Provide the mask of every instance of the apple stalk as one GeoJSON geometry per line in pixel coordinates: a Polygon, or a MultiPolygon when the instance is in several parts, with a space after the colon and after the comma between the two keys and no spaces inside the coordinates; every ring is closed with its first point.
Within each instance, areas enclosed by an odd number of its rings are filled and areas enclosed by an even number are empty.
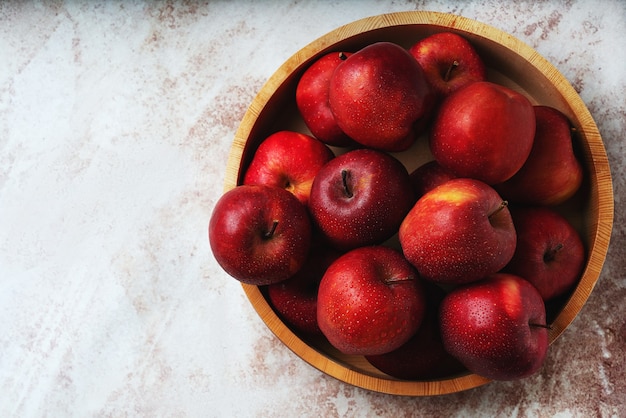
{"type": "Polygon", "coordinates": [[[271,229],[264,234],[264,238],[267,239],[271,239],[273,236],[278,225],[279,221],[277,220],[273,220],[272,226],[271,229]]]}
{"type": "Polygon", "coordinates": [[[447,82],[450,80],[452,71],[458,67],[459,66],[459,62],[455,60],[456,61],[453,61],[444,75],[443,79],[447,82]]]}
{"type": "Polygon", "coordinates": [[[564,247],[562,243],[559,243],[552,248],[546,251],[543,258],[546,263],[550,262],[555,260],[557,253],[564,247]]]}
{"type": "Polygon", "coordinates": [[[348,174],[349,174],[347,170],[342,170],[341,173],[342,177],[342,181],[345,195],[349,198],[353,198],[353,194],[348,185],[347,180],[348,174]]]}
{"type": "Polygon", "coordinates": [[[508,206],[508,201],[504,200],[503,200],[497,209],[495,209],[492,213],[488,215],[489,220],[490,219],[505,208],[506,207],[508,206]]]}
{"type": "Polygon", "coordinates": [[[389,277],[383,280],[386,285],[391,285],[404,282],[413,281],[415,280],[415,277],[411,275],[407,276],[393,277],[389,277]]]}

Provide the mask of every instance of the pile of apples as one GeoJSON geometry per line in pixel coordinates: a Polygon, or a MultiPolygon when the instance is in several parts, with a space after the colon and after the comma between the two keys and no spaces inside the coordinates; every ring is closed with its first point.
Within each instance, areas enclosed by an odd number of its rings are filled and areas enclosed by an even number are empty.
{"type": "Polygon", "coordinates": [[[429,380],[469,371],[493,380],[521,379],[539,371],[549,346],[546,303],[571,291],[581,276],[586,257],[584,245],[575,227],[557,210],[579,190],[585,174],[572,146],[572,130],[568,118],[555,108],[533,104],[521,93],[487,80],[485,64],[469,40],[449,31],[419,39],[410,49],[391,42],[375,42],[355,51],[334,51],[318,58],[300,75],[294,101],[310,133],[283,130],[273,133],[261,142],[243,176],[242,184],[224,193],[215,206],[209,224],[209,240],[214,257],[226,272],[241,282],[261,286],[273,308],[292,329],[309,338],[322,338],[344,354],[364,356],[373,366],[398,379],[429,380]],[[410,173],[396,156],[407,151],[420,138],[427,138],[431,159],[410,173]]]}

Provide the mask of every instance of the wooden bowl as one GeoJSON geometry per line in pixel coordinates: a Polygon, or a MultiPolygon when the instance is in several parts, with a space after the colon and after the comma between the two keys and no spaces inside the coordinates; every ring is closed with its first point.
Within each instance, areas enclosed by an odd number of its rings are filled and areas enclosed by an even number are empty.
{"type": "MultiPolygon", "coordinates": [[[[308,132],[297,110],[295,99],[296,85],[304,70],[322,55],[333,50],[355,51],[375,41],[391,41],[408,48],[419,39],[440,31],[453,31],[470,40],[488,67],[488,78],[524,93],[534,103],[555,107],[567,115],[575,128],[575,144],[586,169],[586,180],[579,193],[560,209],[578,229],[585,241],[588,256],[582,277],[572,293],[548,307],[549,339],[552,344],[574,319],[588,298],[597,281],[606,256],[613,223],[613,195],[609,165],[601,137],[590,113],[575,90],[558,70],[534,50],[514,37],[491,26],[461,16],[432,12],[402,12],[375,16],[359,20],[338,28],[307,45],[291,57],[271,76],[250,105],[235,135],[226,169],[225,191],[241,184],[244,172],[260,142],[276,130],[287,129],[308,132]]],[[[302,359],[321,371],[351,385],[384,393],[413,396],[439,395],[466,390],[488,383],[488,379],[469,373],[435,381],[404,381],[389,376],[377,370],[362,357],[344,355],[331,347],[327,342],[306,340],[286,326],[269,304],[261,287],[243,284],[244,291],[260,317],[279,339],[302,359]]],[[[425,148],[420,150],[413,149],[396,155],[410,170],[431,159],[425,141],[418,140],[415,146],[425,148]]]]}

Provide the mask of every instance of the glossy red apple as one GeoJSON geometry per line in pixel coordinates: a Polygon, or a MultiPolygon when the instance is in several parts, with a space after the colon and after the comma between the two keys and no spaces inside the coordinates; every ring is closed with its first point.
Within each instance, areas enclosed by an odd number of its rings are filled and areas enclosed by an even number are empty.
{"type": "Polygon", "coordinates": [[[434,96],[420,66],[405,48],[390,42],[376,42],[359,50],[338,65],[330,81],[329,90],[329,102],[331,110],[340,128],[355,141],[367,147],[387,151],[401,151],[409,148],[416,138],[415,125],[428,114],[433,103],[434,96]]]}
{"type": "Polygon", "coordinates": [[[506,203],[492,187],[478,180],[466,178],[456,178],[448,181],[430,191],[420,198],[402,222],[399,231],[399,239],[404,256],[415,266],[422,277],[438,283],[457,284],[467,283],[478,280],[503,268],[512,258],[516,243],[516,232],[506,203]]]}
{"type": "Polygon", "coordinates": [[[301,204],[293,194],[281,188],[261,185],[241,185],[230,190],[222,195],[214,207],[210,220],[208,229],[210,245],[214,256],[219,265],[230,275],[241,282],[257,285],[270,284],[284,280],[294,275],[301,267],[307,259],[311,240],[311,222],[305,206],[301,204]]]}
{"type": "Polygon", "coordinates": [[[444,98],[453,92],[473,82],[486,80],[486,68],[480,56],[470,42],[462,36],[452,32],[441,32],[429,36],[420,40],[410,47],[409,51],[418,62],[424,71],[426,78],[439,98],[444,98]]]}
{"type": "Polygon", "coordinates": [[[337,259],[326,271],[319,286],[317,319],[320,328],[330,343],[342,353],[356,355],[376,355],[395,350],[410,339],[420,326],[425,311],[425,301],[422,288],[416,271],[404,258],[400,252],[386,246],[369,246],[351,250],[337,259]]]}
{"type": "Polygon", "coordinates": [[[487,378],[497,380],[513,380],[529,376],[537,372],[542,366],[546,356],[548,347],[548,332],[546,321],[545,305],[537,290],[526,280],[514,275],[497,273],[481,281],[460,287],[450,292],[443,300],[440,310],[440,324],[444,347],[472,372],[487,378]]]}
{"type": "Polygon", "coordinates": [[[267,288],[268,297],[273,307],[281,316],[285,322],[306,335],[322,335],[317,322],[317,296],[320,281],[327,269],[342,253],[328,247],[323,247],[318,245],[311,248],[309,257],[301,269],[291,277],[278,283],[270,284],[267,288]]]}
{"type": "Polygon", "coordinates": [[[336,157],[320,169],[313,183],[309,203],[309,209],[315,224],[329,243],[337,249],[346,250],[361,246],[381,243],[395,234],[404,217],[416,201],[408,172],[399,160],[384,152],[368,149],[356,149],[336,157]]]}
{"type": "Polygon", "coordinates": [[[467,369],[444,349],[439,326],[439,306],[445,295],[444,291],[437,286],[430,283],[423,283],[425,291],[426,303],[426,309],[424,317],[418,330],[410,340],[397,349],[390,352],[378,355],[365,356],[369,363],[386,374],[403,380],[431,380],[451,377],[467,369]]]}
{"type": "Polygon", "coordinates": [[[521,207],[510,210],[517,233],[517,244],[515,252],[505,271],[518,275],[526,279],[536,287],[545,301],[564,294],[572,289],[581,277],[585,261],[585,248],[579,233],[565,217],[554,210],[547,207],[521,207]]]}
{"type": "Polygon", "coordinates": [[[444,167],[460,177],[474,178],[491,185],[503,182],[509,179],[523,166],[531,151],[535,132],[535,114],[531,102],[523,95],[506,87],[490,82],[474,82],[449,95],[441,105],[432,125],[429,138],[430,149],[435,159],[444,167]]]}
{"type": "Polygon", "coordinates": [[[299,201],[307,205],[313,180],[320,168],[334,157],[332,150],[326,145],[314,137],[293,131],[279,131],[266,138],[258,147],[249,166],[244,175],[243,184],[250,184],[265,185],[283,188],[295,195],[299,201]]]}
{"type": "Polygon", "coordinates": [[[583,180],[583,168],[573,149],[571,125],[567,117],[557,109],[546,106],[535,106],[536,124],[536,132],[531,152],[525,163],[515,175],[505,182],[494,186],[504,197],[513,202],[535,205],[553,206],[561,204],[573,196],[580,187],[583,180]]]}
{"type": "Polygon", "coordinates": [[[411,179],[416,196],[418,198],[434,188],[452,179],[457,178],[457,176],[450,171],[441,166],[435,159],[420,166],[410,173],[411,179]]]}
{"type": "Polygon", "coordinates": [[[345,134],[337,124],[335,118],[330,109],[329,102],[329,89],[331,77],[336,67],[352,54],[349,52],[330,52],[319,58],[304,72],[299,81],[296,90],[296,103],[300,113],[306,125],[315,137],[328,145],[342,147],[353,145],[354,141],[345,134]]]}

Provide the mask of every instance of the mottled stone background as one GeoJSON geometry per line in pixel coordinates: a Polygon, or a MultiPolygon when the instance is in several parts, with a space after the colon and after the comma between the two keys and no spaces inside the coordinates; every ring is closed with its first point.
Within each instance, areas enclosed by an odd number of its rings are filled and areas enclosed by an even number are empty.
{"type": "Polygon", "coordinates": [[[495,416],[626,417],[626,284],[624,254],[626,220],[620,207],[625,191],[626,84],[624,80],[626,4],[619,0],[518,1],[376,1],[311,2],[289,1],[214,1],[204,2],[6,1],[0,5],[0,417],[132,417],[244,417],[495,416]],[[406,398],[377,394],[343,384],[304,363],[275,338],[254,312],[238,283],[220,269],[209,251],[206,229],[212,207],[221,194],[225,163],[234,132],[251,99],[280,64],[309,42],[339,26],[369,15],[406,10],[448,11],[491,24],[523,40],[552,62],[571,82],[589,108],[601,131],[612,167],[616,209],[612,245],[601,277],[584,310],[552,348],[542,372],[523,381],[491,384],[465,393],[433,398],[406,398]]]}

